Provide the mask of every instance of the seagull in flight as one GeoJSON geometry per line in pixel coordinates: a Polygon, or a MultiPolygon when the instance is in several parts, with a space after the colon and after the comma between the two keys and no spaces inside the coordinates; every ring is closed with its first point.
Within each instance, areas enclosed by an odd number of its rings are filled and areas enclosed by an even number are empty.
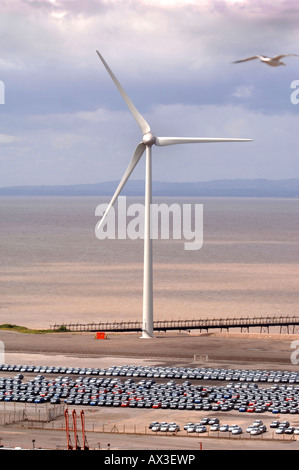
{"type": "Polygon", "coordinates": [[[285,57],[294,56],[299,57],[299,55],[295,54],[282,54],[273,57],[269,57],[261,55],[257,55],[243,59],[232,62],[235,63],[239,63],[248,61],[256,59],[258,59],[262,62],[265,63],[270,66],[274,66],[274,67],[282,65],[286,65],[285,63],[280,60],[285,57]]]}

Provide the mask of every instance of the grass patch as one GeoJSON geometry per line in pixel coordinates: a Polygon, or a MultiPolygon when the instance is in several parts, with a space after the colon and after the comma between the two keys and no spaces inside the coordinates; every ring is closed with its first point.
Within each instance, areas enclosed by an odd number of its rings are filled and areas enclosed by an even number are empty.
{"type": "Polygon", "coordinates": [[[57,332],[66,332],[68,331],[66,327],[62,325],[57,329],[56,330],[50,329],[43,330],[39,329],[30,329],[26,327],[18,325],[10,324],[1,324],[0,326],[0,330],[16,331],[21,333],[40,334],[50,333],[57,332]]]}

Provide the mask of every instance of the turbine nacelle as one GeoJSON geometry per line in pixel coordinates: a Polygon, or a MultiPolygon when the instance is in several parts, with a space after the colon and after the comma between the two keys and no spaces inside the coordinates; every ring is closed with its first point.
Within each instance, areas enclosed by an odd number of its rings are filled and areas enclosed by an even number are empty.
{"type": "Polygon", "coordinates": [[[156,137],[150,132],[149,132],[143,135],[143,137],[142,142],[147,146],[151,146],[155,144],[156,144],[156,137]]]}

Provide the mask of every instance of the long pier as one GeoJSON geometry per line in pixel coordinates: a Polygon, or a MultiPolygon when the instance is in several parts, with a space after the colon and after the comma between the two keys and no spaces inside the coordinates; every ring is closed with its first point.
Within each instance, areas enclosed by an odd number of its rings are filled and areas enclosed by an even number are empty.
{"type": "MultiPolygon", "coordinates": [[[[259,328],[261,332],[269,332],[270,327],[279,328],[279,333],[289,333],[293,334],[297,333],[299,325],[299,317],[295,316],[267,316],[262,317],[244,317],[222,318],[184,320],[160,320],[154,321],[154,331],[167,331],[176,330],[180,331],[187,330],[197,330],[206,332],[217,329],[221,331],[223,330],[238,329],[249,332],[251,328],[259,328]]],[[[108,321],[110,322],[88,323],[84,324],[80,323],[56,324],[51,326],[51,329],[58,331],[89,332],[142,332],[142,322],[138,321],[108,321]]]]}

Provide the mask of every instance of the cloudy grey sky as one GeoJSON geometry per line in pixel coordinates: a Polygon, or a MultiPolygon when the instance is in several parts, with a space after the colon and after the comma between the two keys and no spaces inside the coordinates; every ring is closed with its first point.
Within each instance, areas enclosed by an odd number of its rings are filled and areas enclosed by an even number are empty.
{"type": "MultiPolygon", "coordinates": [[[[0,0],[1,45],[0,60],[0,78],[5,86],[5,103],[0,105],[0,186],[91,183],[120,179],[141,136],[139,129],[95,52],[98,48],[139,110],[149,122],[156,135],[254,138],[252,143],[185,145],[153,149],[153,178],[158,181],[200,181],[237,178],[261,178],[274,179],[299,177],[298,139],[299,119],[299,106],[291,103],[291,82],[299,79],[299,57],[285,58],[286,66],[271,68],[257,61],[232,65],[233,60],[257,54],[274,55],[282,53],[299,53],[299,5],[295,0],[107,0],[0,0]]],[[[145,173],[142,161],[131,177],[140,180],[145,173]]]]}

